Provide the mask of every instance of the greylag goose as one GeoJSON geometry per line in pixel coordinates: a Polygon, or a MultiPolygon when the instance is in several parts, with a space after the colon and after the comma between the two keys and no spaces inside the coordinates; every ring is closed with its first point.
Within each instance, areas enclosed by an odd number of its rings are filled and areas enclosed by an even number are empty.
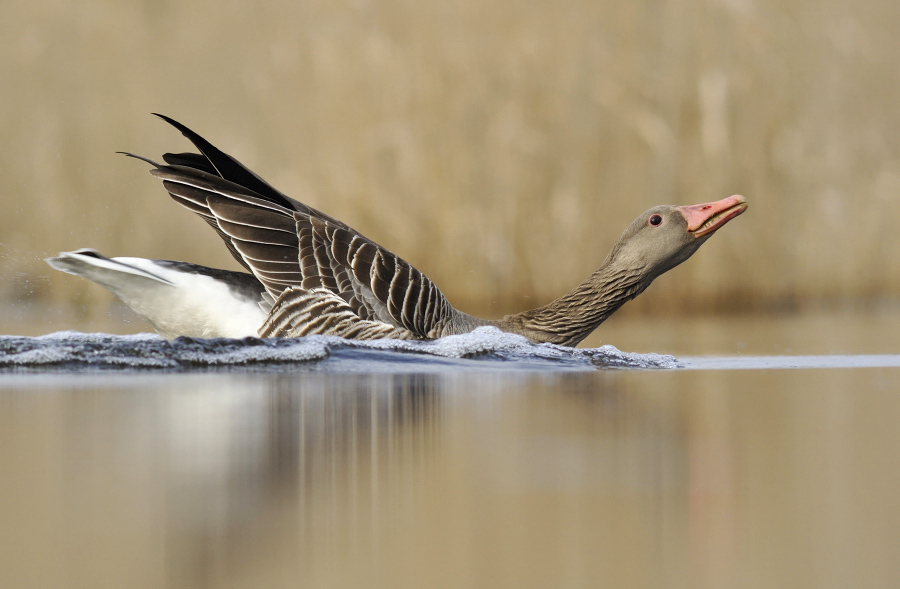
{"type": "MultiPolygon", "coordinates": [[[[284,195],[234,159],[180,123],[162,115],[157,115],[180,131],[201,153],[163,154],[164,165],[129,153],[153,166],[152,170],[175,201],[204,219],[220,235],[234,258],[256,278],[262,301],[274,301],[256,333],[261,337],[296,337],[317,333],[360,339],[386,338],[434,339],[491,325],[534,341],[576,346],[622,305],[644,291],[655,278],[686,260],[716,231],[747,209],[747,201],[739,194],[714,202],[688,206],[659,205],[645,212],[629,225],[598,269],[574,289],[542,307],[493,320],[480,319],[455,309],[426,276],[402,259],[335,218],[284,195]]],[[[167,325],[166,333],[186,332],[191,318],[151,318],[152,325],[167,325]]],[[[232,311],[212,309],[203,313],[224,314],[232,311]]],[[[92,276],[81,274],[114,290],[92,276]]]]}

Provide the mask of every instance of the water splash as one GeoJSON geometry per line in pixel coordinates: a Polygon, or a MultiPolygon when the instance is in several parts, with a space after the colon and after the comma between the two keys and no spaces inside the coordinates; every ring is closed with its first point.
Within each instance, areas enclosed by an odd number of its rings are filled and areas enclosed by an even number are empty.
{"type": "Polygon", "coordinates": [[[359,341],[330,336],[314,336],[292,339],[208,339],[178,338],[170,342],[154,334],[116,335],[98,333],[60,332],[38,337],[0,336],[0,371],[71,370],[114,370],[119,369],[181,371],[212,369],[251,369],[354,371],[429,371],[475,368],[495,370],[593,370],[600,368],[677,368],[678,364],[673,357],[654,354],[633,354],[622,352],[609,345],[593,349],[578,349],[548,344],[534,344],[521,336],[504,332],[492,327],[484,327],[467,334],[428,341],[377,340],[359,341]]]}

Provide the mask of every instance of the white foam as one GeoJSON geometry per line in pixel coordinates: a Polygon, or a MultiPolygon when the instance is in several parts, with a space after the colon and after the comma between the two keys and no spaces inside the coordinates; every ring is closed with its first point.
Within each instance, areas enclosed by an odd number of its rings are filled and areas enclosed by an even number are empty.
{"type": "Polygon", "coordinates": [[[485,326],[466,334],[449,336],[436,340],[425,341],[409,340],[383,340],[361,341],[340,340],[346,345],[376,349],[413,352],[451,358],[483,358],[491,356],[501,360],[534,359],[608,367],[635,368],[677,368],[678,364],[674,357],[655,354],[636,354],[623,352],[610,345],[592,349],[573,348],[546,343],[534,344],[523,336],[502,331],[495,327],[485,326]]]}
{"type": "Polygon", "coordinates": [[[203,339],[179,338],[170,342],[154,334],[114,335],[100,333],[60,332],[34,338],[0,335],[0,367],[59,368],[119,368],[184,370],[190,368],[265,365],[296,365],[321,361],[340,351],[329,367],[334,370],[353,369],[354,352],[366,351],[366,366],[378,363],[380,369],[388,369],[400,360],[408,371],[410,364],[434,369],[437,358],[458,359],[451,367],[477,366],[482,368],[496,367],[533,369],[660,368],[677,368],[678,364],[673,357],[654,354],[628,354],[608,345],[594,349],[578,349],[548,344],[535,344],[520,335],[503,332],[493,327],[482,327],[470,333],[429,341],[383,340],[359,341],[330,336],[312,336],[294,339],[203,339]]]}

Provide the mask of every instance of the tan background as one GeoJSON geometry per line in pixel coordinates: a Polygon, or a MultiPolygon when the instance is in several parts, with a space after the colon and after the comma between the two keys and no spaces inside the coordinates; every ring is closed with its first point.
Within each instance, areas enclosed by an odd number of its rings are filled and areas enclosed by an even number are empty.
{"type": "Polygon", "coordinates": [[[625,311],[770,309],[894,300],[900,295],[900,81],[900,14],[894,1],[615,0],[473,1],[144,2],[12,0],[0,21],[0,268],[5,276],[0,295],[8,304],[33,299],[104,308],[111,299],[96,286],[51,270],[40,259],[57,251],[92,246],[106,254],[178,259],[222,267],[236,267],[212,230],[170,201],[144,164],[114,154],[123,149],[151,157],[189,147],[178,133],[148,113],[160,111],[186,123],[287,193],[335,215],[409,260],[434,279],[459,308],[493,316],[545,302],[581,280],[596,267],[627,223],[652,204],[705,202],[739,192],[749,198],[751,210],[710,241],[691,261],[664,277],[625,311]]]}

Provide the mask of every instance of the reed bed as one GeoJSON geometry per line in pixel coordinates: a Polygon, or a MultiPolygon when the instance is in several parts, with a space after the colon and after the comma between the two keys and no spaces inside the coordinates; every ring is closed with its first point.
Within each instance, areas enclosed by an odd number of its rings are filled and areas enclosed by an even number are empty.
{"type": "Polygon", "coordinates": [[[625,312],[722,311],[900,299],[900,69],[900,14],[893,1],[597,0],[318,1],[250,3],[13,0],[0,23],[0,152],[0,268],[4,275],[0,295],[7,303],[29,299],[103,306],[110,301],[104,290],[52,270],[40,260],[58,251],[90,246],[106,254],[178,259],[222,267],[237,267],[208,226],[171,202],[144,164],[113,153],[124,149],[154,158],[190,145],[149,112],[163,112],[191,126],[286,193],[337,216],[422,269],[463,310],[495,316],[548,301],[581,280],[601,262],[613,241],[636,215],[654,204],[706,202],[740,192],[750,200],[750,210],[712,239],[691,261],[662,278],[625,312]]]}

